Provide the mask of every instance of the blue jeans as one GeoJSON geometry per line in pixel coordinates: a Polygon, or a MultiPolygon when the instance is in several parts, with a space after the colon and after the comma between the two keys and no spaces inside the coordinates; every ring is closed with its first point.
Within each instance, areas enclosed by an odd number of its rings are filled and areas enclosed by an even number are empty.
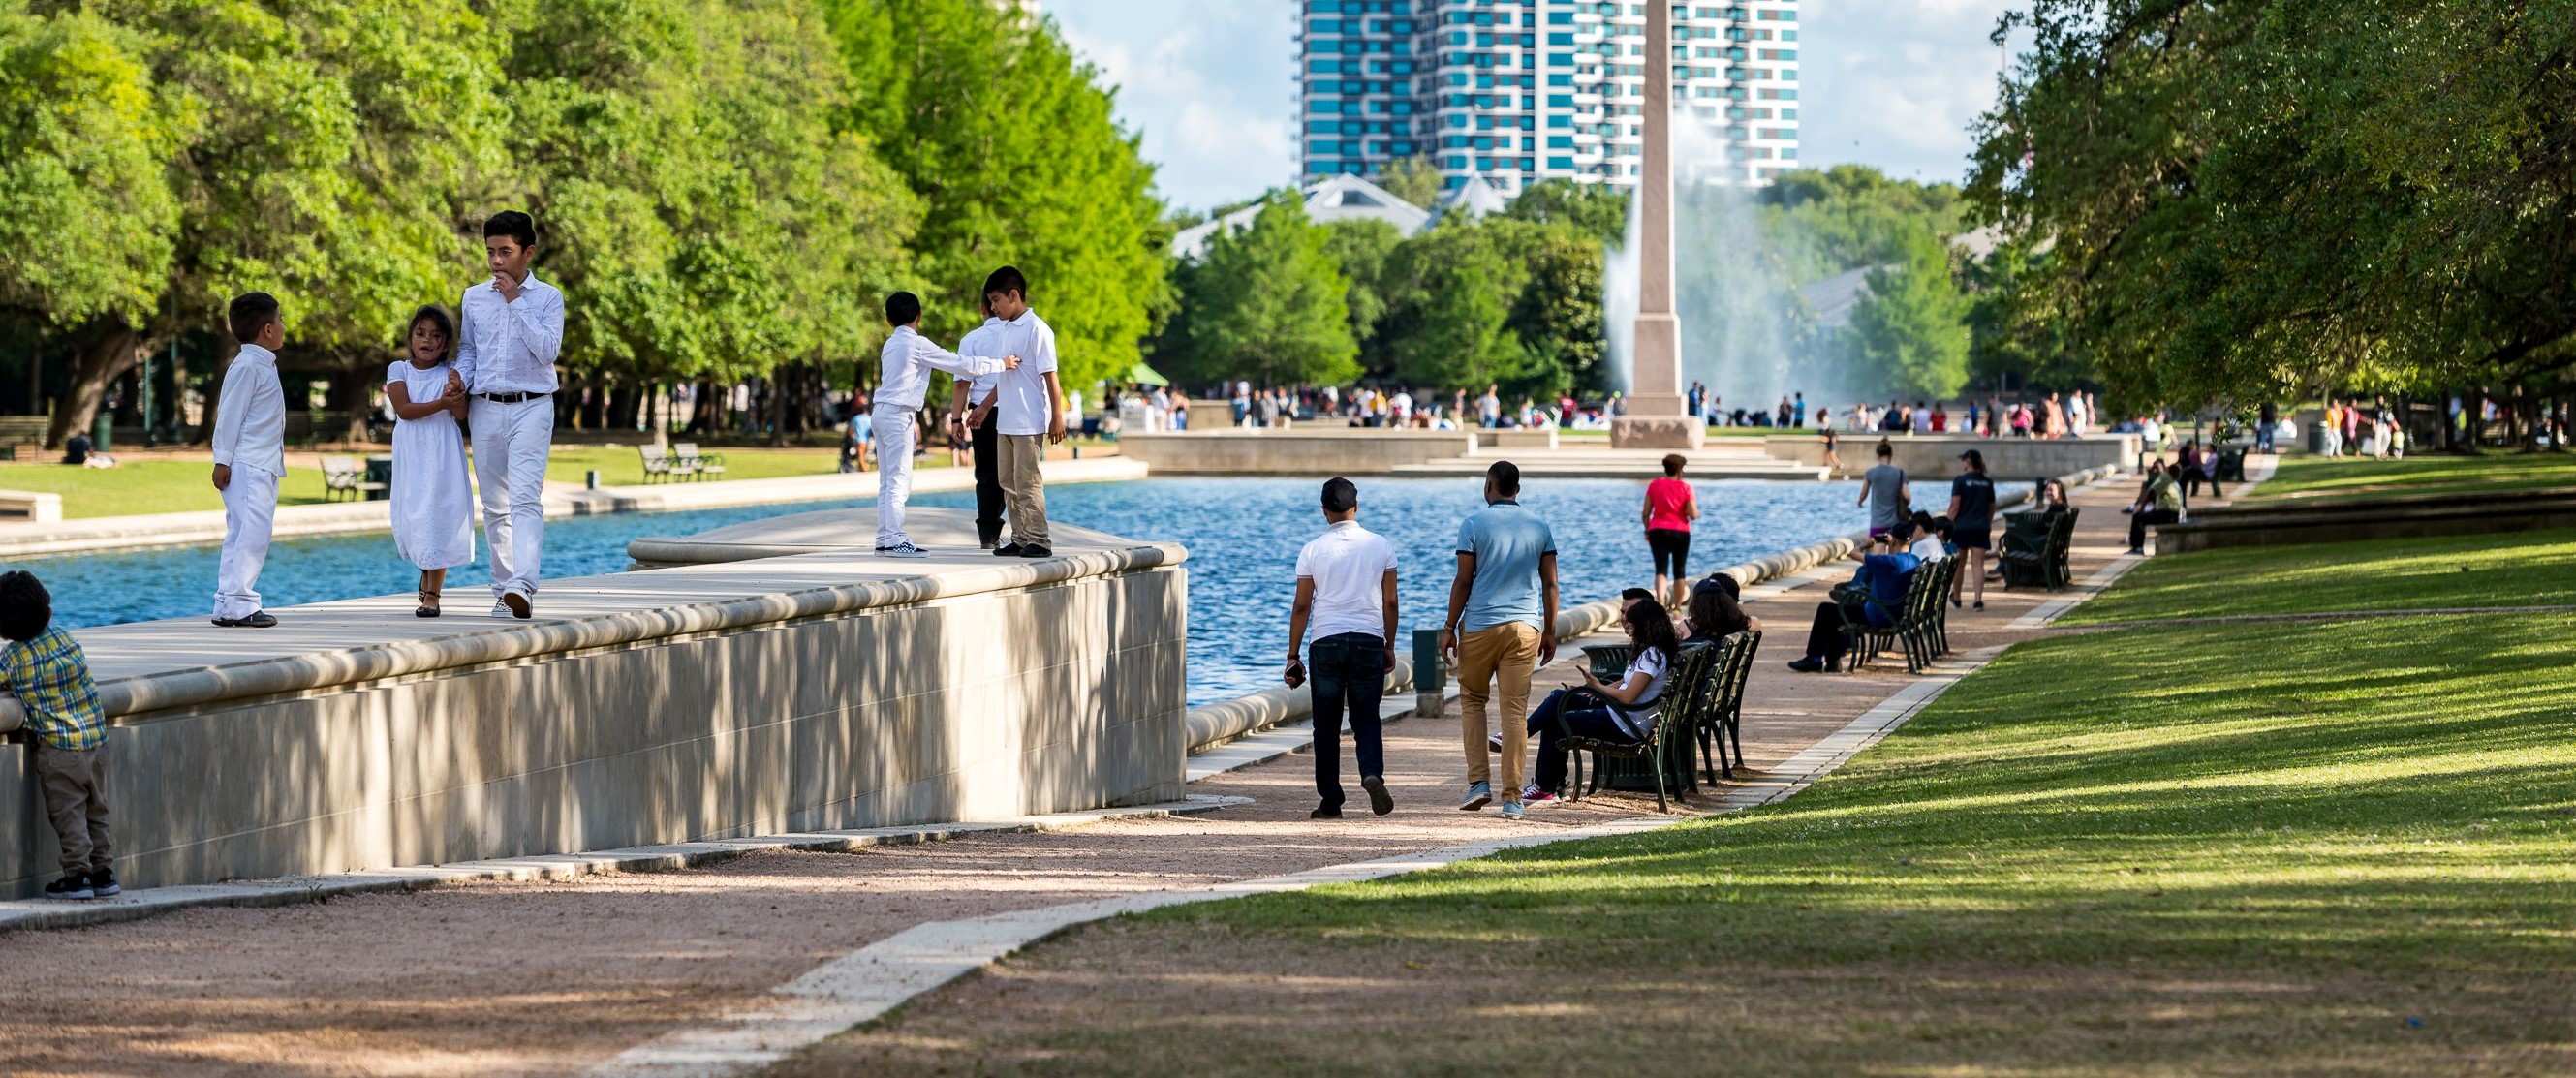
{"type": "Polygon", "coordinates": [[[1313,754],[1315,759],[1316,787],[1323,807],[1339,808],[1346,800],[1340,781],[1340,734],[1345,713],[1349,719],[1359,771],[1363,779],[1383,776],[1381,708],[1387,664],[1385,639],[1372,634],[1344,633],[1310,642],[1307,661],[1313,704],[1313,754]]]}
{"type": "Polygon", "coordinates": [[[1540,790],[1560,794],[1568,773],[1568,751],[1563,744],[1567,728],[1576,736],[1591,738],[1634,740],[1612,712],[1602,705],[1601,698],[1589,692],[1562,688],[1552,692],[1529,714],[1527,730],[1538,738],[1538,756],[1534,780],[1540,790]]]}

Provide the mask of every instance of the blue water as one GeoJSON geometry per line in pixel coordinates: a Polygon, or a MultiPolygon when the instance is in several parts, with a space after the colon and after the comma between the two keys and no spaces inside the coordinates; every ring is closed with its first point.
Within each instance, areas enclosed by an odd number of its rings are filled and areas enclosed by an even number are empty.
{"type": "MultiPolygon", "coordinates": [[[[1211,478],[1061,485],[1047,491],[1052,519],[1133,538],[1180,542],[1190,550],[1190,701],[1194,706],[1274,684],[1285,637],[1297,550],[1322,528],[1315,479],[1211,478]]],[[[206,616],[219,551],[210,545],[24,559],[11,565],[38,573],[54,596],[58,620],[71,627],[206,616]]],[[[1689,562],[1695,574],[1854,530],[1865,524],[1855,484],[1723,481],[1696,483],[1702,510],[1689,562]]],[[[1546,519],[1557,534],[1562,597],[1568,607],[1650,582],[1651,567],[1639,521],[1643,481],[1531,480],[1521,501],[1546,519]]],[[[1380,478],[1360,481],[1362,524],[1394,540],[1400,552],[1401,619],[1404,626],[1436,626],[1444,613],[1458,523],[1481,504],[1480,479],[1380,478]]],[[[411,590],[417,573],[395,556],[389,535],[293,538],[275,543],[259,586],[270,608],[411,590]]],[[[558,578],[623,571],[628,540],[643,535],[683,535],[770,516],[867,505],[856,500],[677,512],[562,518],[547,522],[545,575],[558,578]]],[[[482,611],[489,568],[480,561],[451,572],[448,601],[457,614],[482,611]]],[[[970,490],[917,495],[914,504],[972,508],[970,490]]],[[[1927,483],[1921,497],[1946,499],[1946,488],[1927,483]]]]}

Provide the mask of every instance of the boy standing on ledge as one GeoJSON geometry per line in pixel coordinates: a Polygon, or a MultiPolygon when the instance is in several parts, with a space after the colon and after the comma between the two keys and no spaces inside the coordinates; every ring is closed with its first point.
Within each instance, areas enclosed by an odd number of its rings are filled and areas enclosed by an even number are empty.
{"type": "Polygon", "coordinates": [[[927,554],[904,535],[904,518],[913,462],[916,414],[924,404],[931,369],[971,378],[993,375],[1019,367],[1020,361],[1015,355],[997,359],[959,356],[940,348],[918,332],[923,307],[919,298],[910,292],[895,292],[885,302],[886,317],[894,329],[881,351],[881,377],[871,417],[878,449],[880,483],[876,509],[878,524],[875,548],[879,557],[920,558],[927,554]]]}
{"type": "Polygon", "coordinates": [[[983,290],[990,315],[1001,320],[990,338],[992,348],[1026,358],[1025,365],[998,379],[995,392],[999,480],[1007,501],[1011,541],[994,549],[997,556],[1035,558],[1052,556],[1040,467],[1047,445],[1061,442],[1066,434],[1065,403],[1057,372],[1056,342],[1052,329],[1030,307],[1026,299],[1027,283],[1018,269],[1006,265],[989,275],[983,290]]]}
{"type": "Polygon", "coordinates": [[[262,610],[256,583],[269,547],[278,487],[283,471],[284,400],[277,372],[275,350],[284,344],[279,301],[264,292],[251,292],[234,299],[228,308],[228,325],[240,348],[223,377],[212,444],[212,484],[223,494],[227,529],[220,557],[213,621],[217,627],[273,627],[277,619],[262,610]]]}
{"type": "Polygon", "coordinates": [[[0,686],[14,695],[33,738],[33,767],[41,789],[45,810],[58,838],[63,877],[44,888],[46,898],[83,899],[116,895],[122,890],[113,873],[108,809],[104,803],[106,719],[81,646],[62,628],[50,625],[50,596],[33,574],[15,571],[0,575],[0,686]]]}

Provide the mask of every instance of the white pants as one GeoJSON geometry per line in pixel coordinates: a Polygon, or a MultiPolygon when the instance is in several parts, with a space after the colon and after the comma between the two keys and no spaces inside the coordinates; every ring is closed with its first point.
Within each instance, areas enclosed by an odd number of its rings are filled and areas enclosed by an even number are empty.
{"type": "Polygon", "coordinates": [[[897,405],[877,405],[872,408],[872,418],[879,468],[879,490],[876,506],[878,524],[875,545],[880,550],[908,543],[905,532],[905,514],[911,483],[915,436],[913,408],[897,405]]]}
{"type": "Polygon", "coordinates": [[[539,583],[544,526],[543,486],[554,418],[552,397],[540,397],[515,403],[498,403],[476,395],[469,404],[474,469],[483,512],[495,598],[508,591],[533,596],[539,583]]]}
{"type": "Polygon", "coordinates": [[[225,505],[226,533],[221,552],[213,616],[230,620],[245,617],[261,609],[261,598],[255,587],[271,543],[273,517],[280,477],[257,467],[235,465],[221,497],[225,505]]]}

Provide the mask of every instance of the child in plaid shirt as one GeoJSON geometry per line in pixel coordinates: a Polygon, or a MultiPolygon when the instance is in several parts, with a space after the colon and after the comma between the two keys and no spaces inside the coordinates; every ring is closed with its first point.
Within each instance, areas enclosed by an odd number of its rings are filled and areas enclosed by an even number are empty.
{"type": "Polygon", "coordinates": [[[25,721],[34,738],[34,763],[47,813],[58,836],[64,877],[44,889],[48,899],[84,899],[113,895],[122,891],[113,874],[108,811],[104,799],[106,719],[80,645],[63,629],[51,626],[50,595],[32,573],[16,571],[0,574],[0,682],[26,712],[25,721]]]}

